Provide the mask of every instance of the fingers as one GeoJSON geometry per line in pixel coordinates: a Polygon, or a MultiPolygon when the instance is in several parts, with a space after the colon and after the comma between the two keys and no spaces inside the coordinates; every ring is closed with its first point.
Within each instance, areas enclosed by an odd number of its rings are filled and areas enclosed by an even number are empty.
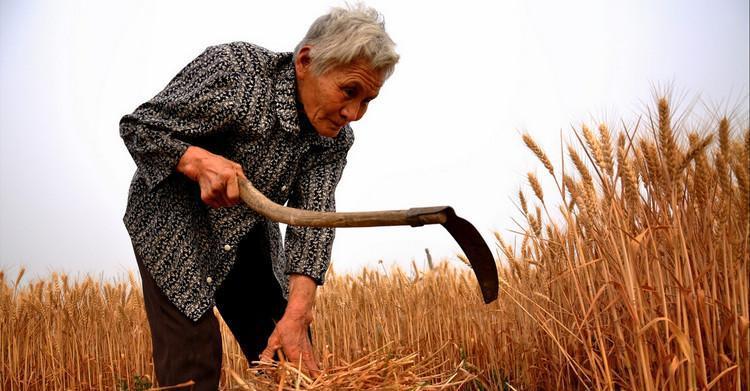
{"type": "Polygon", "coordinates": [[[199,181],[201,193],[201,200],[207,205],[212,208],[217,208],[221,206],[219,202],[216,197],[216,195],[210,183],[206,184],[203,180],[199,181]]]}
{"type": "Polygon", "coordinates": [[[237,174],[237,176],[241,177],[247,180],[247,177],[245,175],[243,170],[241,166],[238,165],[237,174]]]}
{"type": "Polygon", "coordinates": [[[275,352],[279,351],[279,355],[295,365],[301,362],[303,365],[312,375],[317,376],[320,372],[314,352],[306,331],[306,327],[302,328],[291,327],[287,324],[283,324],[283,319],[276,327],[268,340],[267,346],[260,355],[261,361],[273,361],[275,352]]]}
{"type": "Polygon", "coordinates": [[[223,179],[217,176],[209,176],[199,182],[201,190],[201,198],[204,203],[213,208],[217,208],[231,205],[226,195],[228,179],[223,179]]]}
{"type": "Polygon", "coordinates": [[[273,361],[274,354],[277,350],[281,348],[280,339],[275,329],[274,331],[268,340],[266,348],[261,352],[260,357],[262,361],[273,361]]]}
{"type": "Polygon", "coordinates": [[[315,375],[320,371],[317,362],[316,358],[312,350],[311,344],[308,339],[306,345],[302,351],[302,361],[305,367],[309,370],[315,375]]]}
{"type": "Polygon", "coordinates": [[[238,180],[237,175],[232,176],[234,177],[229,178],[226,187],[226,199],[229,205],[235,205],[239,202],[240,194],[238,180]]]}
{"type": "Polygon", "coordinates": [[[261,361],[273,361],[274,359],[274,355],[277,350],[280,349],[280,346],[275,346],[267,345],[267,347],[262,351],[260,355],[261,361]]]}
{"type": "Polygon", "coordinates": [[[282,349],[284,354],[290,362],[297,364],[301,362],[305,368],[315,375],[320,371],[317,362],[314,352],[313,352],[311,343],[305,333],[300,337],[287,343],[282,343],[282,349]]]}
{"type": "Polygon", "coordinates": [[[190,146],[178,163],[177,170],[198,183],[200,187],[201,199],[207,205],[213,208],[236,205],[240,199],[239,185],[237,178],[245,176],[241,165],[237,163],[198,147],[190,146]]]}
{"type": "Polygon", "coordinates": [[[238,180],[238,176],[245,177],[241,165],[226,159],[215,154],[216,157],[211,163],[206,165],[208,168],[202,171],[198,181],[201,189],[201,198],[204,203],[213,208],[237,205],[240,200],[240,193],[238,180]]]}
{"type": "Polygon", "coordinates": [[[240,193],[239,182],[238,178],[241,177],[247,179],[245,176],[241,165],[232,162],[234,171],[232,175],[230,175],[226,184],[226,192],[225,197],[227,202],[227,206],[231,206],[236,205],[240,202],[240,193]]]}

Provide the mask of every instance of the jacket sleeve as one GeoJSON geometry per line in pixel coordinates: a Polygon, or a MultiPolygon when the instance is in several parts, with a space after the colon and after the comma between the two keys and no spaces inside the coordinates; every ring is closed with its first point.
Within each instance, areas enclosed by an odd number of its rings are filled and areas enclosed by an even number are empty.
{"type": "Polygon", "coordinates": [[[228,45],[219,45],[208,48],[178,73],[162,91],[149,101],[141,105],[131,114],[125,115],[120,121],[120,134],[138,169],[138,173],[145,181],[150,190],[175,171],[178,162],[192,141],[204,136],[214,135],[223,131],[236,120],[236,109],[240,107],[243,94],[243,80],[231,53],[232,48],[228,45]]]}
{"type": "MultiPolygon", "coordinates": [[[[297,177],[293,185],[288,202],[288,206],[302,209],[318,211],[335,211],[335,190],[346,164],[346,155],[353,142],[352,130],[348,126],[340,133],[339,137],[344,136],[342,140],[337,140],[338,145],[317,155],[313,156],[311,160],[297,177]]],[[[289,225],[286,230],[285,241],[286,274],[302,274],[313,278],[320,286],[324,281],[324,277],[329,265],[335,232],[335,228],[298,227],[289,225]]]]}

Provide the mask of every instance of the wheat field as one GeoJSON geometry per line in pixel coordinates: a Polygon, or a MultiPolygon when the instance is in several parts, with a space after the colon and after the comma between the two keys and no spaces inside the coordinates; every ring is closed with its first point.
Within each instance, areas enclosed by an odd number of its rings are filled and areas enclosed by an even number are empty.
{"type": "MultiPolygon", "coordinates": [[[[501,284],[499,300],[484,306],[470,267],[453,267],[444,262],[427,270],[379,272],[365,269],[358,275],[330,275],[318,295],[313,334],[323,373],[314,379],[296,369],[294,363],[263,363],[250,368],[224,326],[225,349],[222,388],[250,390],[341,389],[412,389],[545,390],[564,389],[687,390],[746,390],[750,384],[750,218],[750,134],[746,119],[720,116],[692,124],[687,113],[675,119],[667,98],[660,98],[653,109],[630,125],[577,126],[570,136],[577,141],[564,146],[565,162],[556,166],[529,134],[522,140],[539,159],[543,177],[531,172],[516,200],[521,218],[514,240],[498,232],[495,245],[501,284]],[[544,194],[543,189],[556,188],[556,194],[544,194]]],[[[143,390],[153,386],[149,335],[138,280],[76,280],[54,273],[47,279],[20,283],[23,277],[0,274],[0,386],[3,390],[92,389],[143,390]]]]}

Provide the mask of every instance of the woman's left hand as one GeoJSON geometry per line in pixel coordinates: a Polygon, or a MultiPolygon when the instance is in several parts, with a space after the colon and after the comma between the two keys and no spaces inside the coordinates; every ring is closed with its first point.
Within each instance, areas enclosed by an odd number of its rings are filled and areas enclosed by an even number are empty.
{"type": "Polygon", "coordinates": [[[301,362],[314,376],[320,371],[317,362],[308,333],[309,327],[312,322],[312,309],[314,302],[317,285],[310,277],[295,274],[290,276],[290,287],[289,300],[284,314],[277,324],[268,341],[267,346],[261,354],[261,360],[272,360],[276,350],[282,349],[287,361],[295,364],[301,362]]]}

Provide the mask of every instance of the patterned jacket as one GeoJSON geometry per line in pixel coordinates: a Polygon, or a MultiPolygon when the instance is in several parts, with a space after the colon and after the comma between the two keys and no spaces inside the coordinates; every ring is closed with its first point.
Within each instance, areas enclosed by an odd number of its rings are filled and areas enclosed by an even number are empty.
{"type": "Polygon", "coordinates": [[[178,73],[165,89],[120,120],[120,134],[137,166],[130,188],[124,221],[134,247],[162,291],[187,316],[195,321],[214,305],[214,294],[235,262],[238,244],[244,235],[259,224],[267,233],[274,271],[284,293],[288,294],[288,274],[297,273],[309,276],[321,285],[328,266],[334,235],[334,229],[288,227],[283,245],[278,224],[269,221],[243,205],[213,209],[201,202],[199,185],[176,171],[176,165],[189,145],[198,146],[240,164],[248,178],[258,190],[277,203],[310,210],[335,211],[334,193],[346,162],[346,155],[354,140],[350,126],[342,129],[336,138],[326,138],[318,135],[305,119],[306,127],[299,124],[296,97],[296,81],[292,53],[275,53],[243,41],[209,47],[178,73]]]}

